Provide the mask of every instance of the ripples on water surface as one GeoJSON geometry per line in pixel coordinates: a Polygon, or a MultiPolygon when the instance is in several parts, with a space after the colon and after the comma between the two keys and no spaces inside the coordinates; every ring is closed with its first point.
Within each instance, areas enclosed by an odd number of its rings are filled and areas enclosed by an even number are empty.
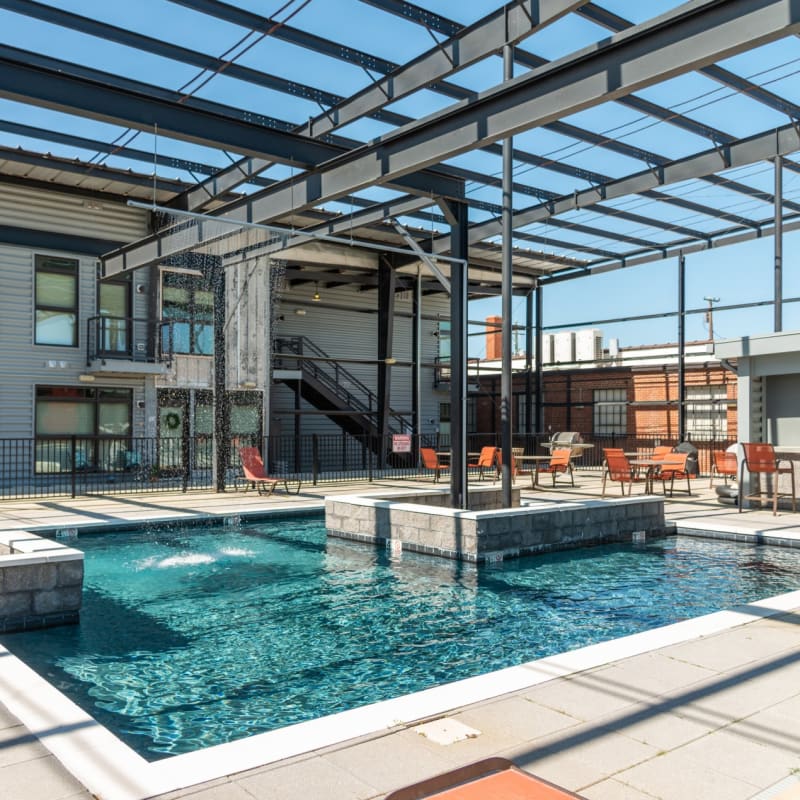
{"type": "Polygon", "coordinates": [[[408,553],[397,559],[366,545],[326,538],[321,518],[306,517],[215,528],[196,527],[81,536],[77,544],[87,554],[84,602],[80,625],[4,636],[3,643],[148,759],[182,753],[717,610],[800,587],[800,551],[744,546],[686,538],[666,538],[639,545],[612,545],[507,561],[497,566],[479,567],[408,553]]]}

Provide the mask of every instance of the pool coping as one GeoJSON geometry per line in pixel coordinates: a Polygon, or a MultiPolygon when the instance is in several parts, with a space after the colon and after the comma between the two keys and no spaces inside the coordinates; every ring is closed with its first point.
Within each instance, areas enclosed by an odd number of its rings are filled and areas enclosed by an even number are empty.
{"type": "MultiPolygon", "coordinates": [[[[481,702],[661,648],[721,632],[800,607],[800,589],[791,592],[698,617],[416,692],[189,753],[148,762],[24,663],[0,645],[0,702],[93,794],[108,800],[138,800],[196,785],[364,737],[378,736],[481,702]]],[[[276,514],[262,513],[247,516],[269,517],[276,514]]],[[[215,519],[225,515],[205,515],[205,519],[215,519]]],[[[97,524],[83,527],[98,531],[97,524]]],[[[166,522],[186,522],[173,517],[166,522]]],[[[121,529],[113,524],[103,529],[121,529]]]]}

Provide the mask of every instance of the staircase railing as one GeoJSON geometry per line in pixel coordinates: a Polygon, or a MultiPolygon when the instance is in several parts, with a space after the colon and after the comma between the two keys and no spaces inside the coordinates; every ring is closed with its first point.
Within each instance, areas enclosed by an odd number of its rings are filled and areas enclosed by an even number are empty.
{"type": "MultiPolygon", "coordinates": [[[[275,338],[275,367],[287,368],[286,361],[295,361],[300,369],[329,390],[354,412],[372,416],[377,412],[379,406],[377,395],[357,377],[305,336],[275,338]]],[[[389,432],[402,432],[410,429],[410,425],[402,415],[390,410],[390,416],[399,422],[399,428],[390,424],[389,432]]]]}

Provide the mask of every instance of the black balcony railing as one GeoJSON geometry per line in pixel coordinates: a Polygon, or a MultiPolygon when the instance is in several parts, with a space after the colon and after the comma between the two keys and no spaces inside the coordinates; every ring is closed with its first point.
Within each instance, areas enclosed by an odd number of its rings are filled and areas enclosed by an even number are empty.
{"type": "Polygon", "coordinates": [[[87,319],[87,360],[89,364],[98,359],[126,361],[144,363],[158,363],[171,364],[174,351],[173,323],[169,321],[156,320],[128,317],[104,316],[97,316],[87,319]]]}
{"type": "MultiPolygon", "coordinates": [[[[200,490],[213,491],[214,446],[211,437],[73,437],[0,440],[0,500],[65,495],[85,495],[200,490]]],[[[376,437],[342,434],[273,437],[264,440],[240,435],[230,440],[230,458],[224,481],[228,490],[244,487],[237,448],[256,445],[263,455],[267,472],[275,477],[301,481],[305,485],[425,477],[418,455],[421,446],[447,451],[450,445],[448,436],[436,434],[411,436],[409,452],[394,452],[393,447],[400,442],[391,435],[382,443],[376,437]]],[[[601,472],[604,447],[617,447],[647,455],[662,439],[610,435],[601,437],[584,436],[584,440],[595,445],[575,461],[577,469],[601,472]]],[[[550,441],[549,434],[514,434],[513,445],[531,456],[547,454],[543,444],[550,441]]],[[[725,449],[730,441],[697,442],[700,474],[709,474],[712,450],[725,449]]],[[[471,434],[467,438],[467,451],[476,453],[485,445],[499,446],[499,433],[471,434]]]]}

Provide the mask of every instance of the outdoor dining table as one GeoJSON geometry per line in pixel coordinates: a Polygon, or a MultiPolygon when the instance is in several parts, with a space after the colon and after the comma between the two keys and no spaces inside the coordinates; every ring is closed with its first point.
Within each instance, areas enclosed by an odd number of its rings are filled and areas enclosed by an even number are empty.
{"type": "Polygon", "coordinates": [[[543,462],[549,462],[553,456],[533,455],[520,455],[515,457],[515,461],[523,463],[529,462],[534,464],[534,469],[535,473],[533,483],[534,489],[538,482],[539,468],[539,464],[543,462]]]}
{"type": "Polygon", "coordinates": [[[654,479],[658,471],[657,468],[664,464],[663,460],[649,458],[639,458],[637,459],[631,459],[629,462],[632,467],[645,467],[645,493],[654,494],[653,485],[654,479]]]}

